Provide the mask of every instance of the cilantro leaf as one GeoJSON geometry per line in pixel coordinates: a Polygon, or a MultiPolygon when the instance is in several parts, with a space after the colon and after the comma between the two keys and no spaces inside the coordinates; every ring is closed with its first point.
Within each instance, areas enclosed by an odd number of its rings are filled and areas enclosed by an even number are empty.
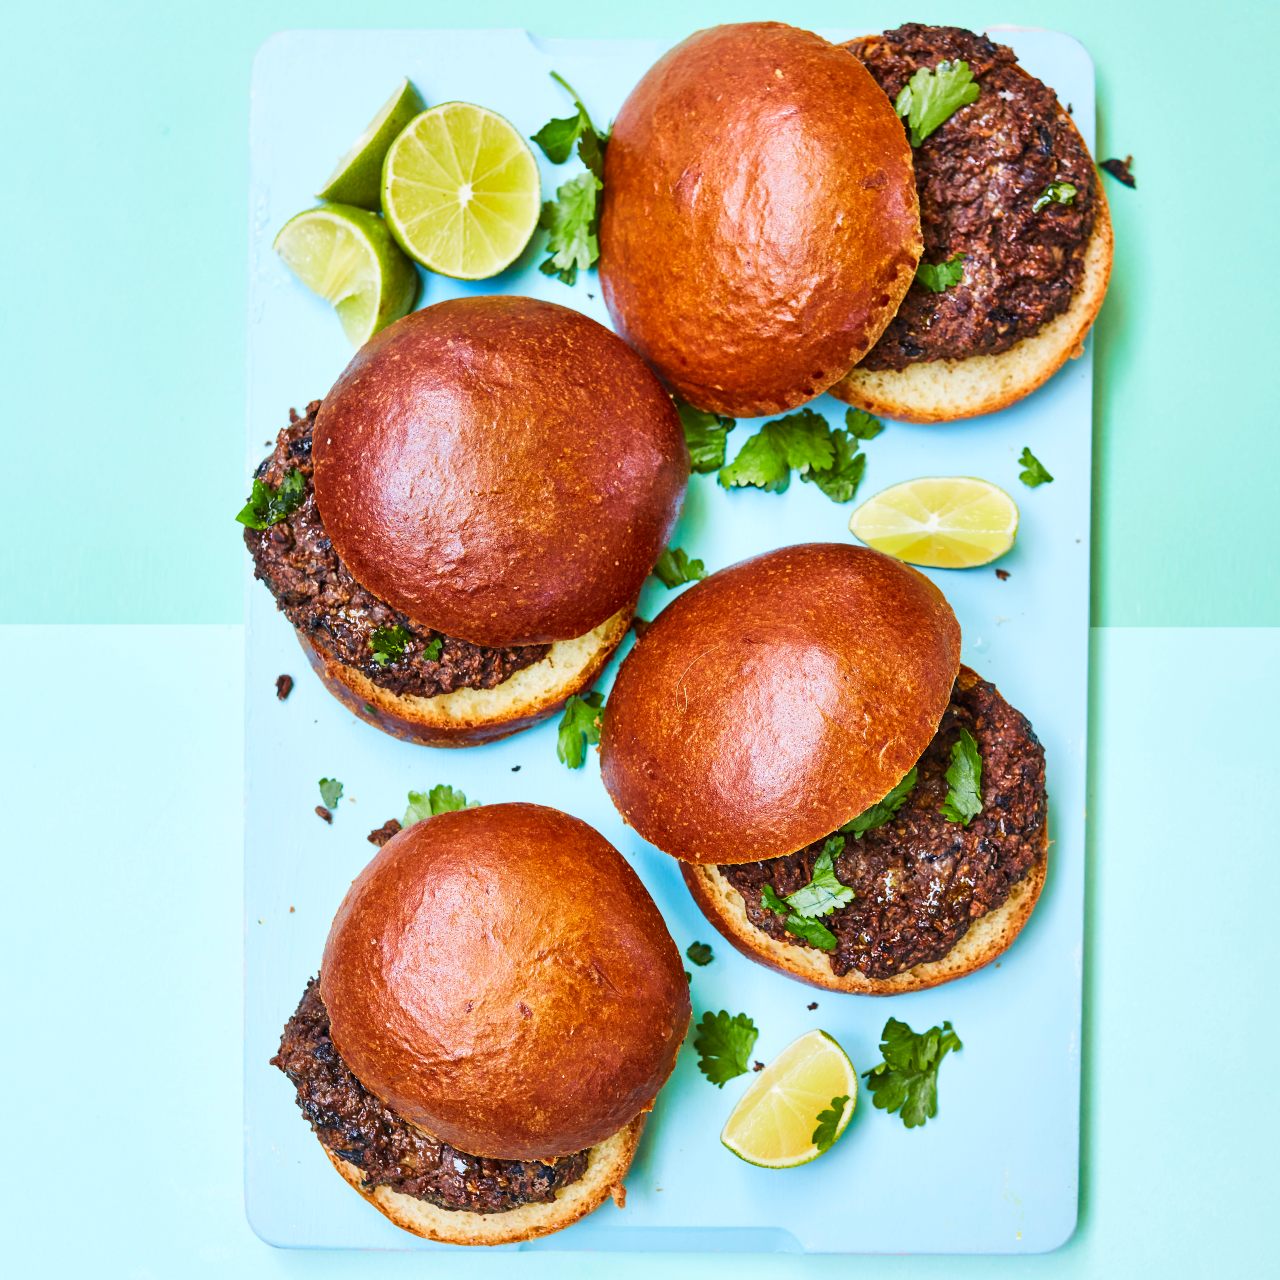
{"type": "Polygon", "coordinates": [[[424,661],[437,662],[441,655],[443,644],[443,638],[440,636],[436,636],[424,645],[423,654],[422,654],[424,661]]]}
{"type": "Polygon", "coordinates": [[[1019,465],[1024,469],[1019,472],[1019,478],[1026,486],[1034,488],[1046,483],[1051,483],[1054,478],[1028,447],[1024,447],[1018,459],[1019,465]]]}
{"type": "Polygon", "coordinates": [[[686,956],[693,963],[701,967],[710,964],[714,957],[711,945],[696,940],[686,949],[686,956]]]}
{"type": "Polygon", "coordinates": [[[573,695],[567,700],[558,731],[557,754],[560,761],[570,768],[581,768],[585,761],[587,746],[599,744],[601,730],[600,715],[604,700],[603,695],[597,691],[581,696],[573,695]]]}
{"type": "Polygon", "coordinates": [[[821,1154],[827,1151],[834,1143],[839,1135],[839,1127],[850,1099],[848,1095],[842,1095],[831,1099],[830,1108],[818,1112],[817,1123],[811,1139],[821,1154]]]}
{"type": "Polygon", "coordinates": [[[668,547],[660,554],[652,572],[669,589],[691,582],[702,580],[707,576],[704,562],[700,559],[690,559],[683,549],[668,547]]]}
{"type": "Polygon", "coordinates": [[[906,1024],[890,1017],[883,1030],[880,1048],[883,1061],[863,1074],[871,1083],[873,1106],[891,1113],[898,1112],[906,1128],[918,1127],[937,1115],[937,1073],[942,1060],[949,1051],[962,1049],[962,1044],[949,1021],[917,1034],[906,1024]]]}
{"type": "Polygon", "coordinates": [[[915,281],[934,294],[941,293],[963,281],[965,254],[956,254],[951,258],[936,264],[920,263],[917,269],[915,281]]]}
{"type": "Polygon", "coordinates": [[[388,627],[378,627],[370,634],[370,645],[374,662],[381,667],[404,656],[411,639],[407,630],[398,624],[388,627]]]}
{"type": "Polygon", "coordinates": [[[853,835],[855,839],[859,839],[868,831],[883,825],[889,821],[903,806],[916,785],[918,774],[917,768],[913,767],[908,773],[886,796],[840,828],[840,832],[853,835]]]}
{"type": "Polygon", "coordinates": [[[949,821],[960,823],[967,827],[973,818],[982,811],[981,784],[982,760],[976,741],[967,729],[961,728],[960,735],[951,752],[951,762],[945,774],[949,787],[947,797],[938,811],[949,821]]]}
{"type": "Polygon", "coordinates": [[[851,407],[846,410],[845,423],[846,428],[850,435],[859,440],[870,440],[882,433],[885,425],[877,418],[860,408],[851,407]]]}
{"type": "Polygon", "coordinates": [[[598,238],[599,203],[597,196],[603,185],[593,173],[583,172],[561,185],[556,191],[556,201],[545,201],[538,223],[549,232],[547,246],[550,255],[538,268],[545,274],[555,276],[568,285],[575,283],[579,269],[588,269],[597,261],[599,253],[598,238]]]}
{"type": "Polygon", "coordinates": [[[698,1067],[712,1084],[721,1087],[731,1079],[746,1073],[758,1033],[753,1021],[744,1013],[733,1015],[722,1009],[719,1013],[705,1012],[697,1027],[693,1043],[698,1056],[698,1067]]]}
{"type": "Polygon", "coordinates": [[[555,165],[567,161],[576,142],[579,156],[590,171],[599,178],[603,179],[603,156],[609,135],[597,130],[585,106],[572,86],[556,72],[552,71],[550,76],[569,93],[577,110],[575,116],[552,119],[531,137],[555,165]]]}
{"type": "Polygon", "coordinates": [[[438,814],[476,807],[480,807],[478,802],[468,800],[465,794],[446,784],[436,784],[427,793],[411,791],[408,794],[408,806],[402,821],[402,827],[407,827],[438,814]]]}
{"type": "Polygon", "coordinates": [[[845,431],[837,428],[831,431],[831,440],[833,448],[833,459],[830,467],[819,469],[812,468],[802,474],[801,480],[815,484],[828,498],[837,503],[845,503],[852,500],[865,473],[866,465],[866,456],[860,452],[858,442],[845,431]]]}
{"type": "Polygon", "coordinates": [[[833,952],[838,947],[838,939],[819,919],[802,916],[793,912],[788,915],[785,922],[787,932],[808,942],[815,947],[826,952],[833,952]]]}
{"type": "Polygon", "coordinates": [[[1073,203],[1077,192],[1076,186],[1070,182],[1056,181],[1047,185],[1033,204],[1033,212],[1038,213],[1051,204],[1069,205],[1073,203]]]}
{"type": "Polygon", "coordinates": [[[853,899],[855,891],[838,880],[834,867],[834,858],[844,851],[845,841],[841,836],[832,836],[826,842],[815,863],[809,884],[789,895],[786,900],[792,910],[805,917],[818,917],[828,915],[840,906],[845,905],[853,899]]]}
{"type": "Polygon", "coordinates": [[[804,473],[811,469],[825,470],[832,467],[836,455],[830,427],[822,415],[807,408],[766,423],[746,441],[733,461],[720,469],[718,482],[725,488],[747,486],[759,487],[771,492],[784,492],[789,485],[791,469],[804,473]]]}
{"type": "Polygon", "coordinates": [[[336,779],[322,778],[319,782],[319,790],[325,807],[332,811],[337,805],[343,793],[343,784],[336,779]]]}
{"type": "Polygon", "coordinates": [[[897,113],[908,124],[911,145],[916,148],[956,111],[977,99],[981,91],[967,62],[943,60],[933,69],[919,68],[900,92],[894,104],[897,113]]]}
{"type": "Polygon", "coordinates": [[[299,469],[291,469],[283,477],[278,487],[274,489],[268,484],[257,478],[253,478],[250,497],[235,519],[246,527],[256,530],[264,530],[282,521],[303,503],[307,491],[306,478],[299,469]]]}
{"type": "Polygon", "coordinates": [[[725,463],[727,433],[735,428],[736,420],[699,409],[677,399],[676,405],[683,427],[693,471],[702,474],[717,470],[725,463]]]}

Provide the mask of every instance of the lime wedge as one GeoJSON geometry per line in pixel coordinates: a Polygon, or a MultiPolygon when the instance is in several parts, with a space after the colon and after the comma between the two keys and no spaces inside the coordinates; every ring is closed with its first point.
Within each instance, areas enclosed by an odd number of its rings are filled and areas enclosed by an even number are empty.
{"type": "Polygon", "coordinates": [[[913,564],[941,568],[971,568],[987,564],[1009,551],[1016,538],[1019,516],[1017,505],[1006,492],[990,482],[970,477],[919,478],[890,487],[869,499],[853,513],[848,527],[866,545],[913,564]]]}
{"type": "Polygon", "coordinates": [[[766,1168],[788,1168],[812,1162],[842,1134],[856,1106],[858,1080],[856,1070],[839,1044],[824,1031],[816,1030],[801,1036],[760,1072],[732,1112],[722,1132],[721,1141],[733,1153],[749,1163],[766,1168]]]}
{"type": "Polygon", "coordinates": [[[297,278],[315,293],[332,303],[350,341],[358,347],[388,324],[411,311],[421,282],[417,271],[396,245],[384,223],[376,214],[349,206],[333,204],[305,211],[290,219],[276,236],[274,248],[297,278]]]}
{"type": "Polygon", "coordinates": [[[321,199],[348,204],[375,211],[380,208],[382,166],[387,151],[396,137],[414,117],[423,111],[425,104],[415,87],[405,78],[357,140],[339,162],[319,195],[321,199]]]}
{"type": "Polygon", "coordinates": [[[421,113],[405,129],[388,150],[383,171],[383,211],[394,236],[409,255],[433,271],[461,279],[482,279],[495,275],[515,261],[532,236],[538,222],[541,193],[537,162],[523,137],[507,120],[491,111],[469,103],[448,102],[421,113]]]}

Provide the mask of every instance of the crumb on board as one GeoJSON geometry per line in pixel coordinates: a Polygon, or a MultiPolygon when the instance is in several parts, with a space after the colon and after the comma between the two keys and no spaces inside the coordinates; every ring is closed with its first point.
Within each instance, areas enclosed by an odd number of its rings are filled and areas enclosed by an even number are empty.
{"type": "Polygon", "coordinates": [[[275,684],[276,694],[278,701],[283,701],[288,698],[292,690],[294,683],[293,678],[287,674],[282,674],[277,677],[275,684]]]}
{"type": "Polygon", "coordinates": [[[333,815],[329,809],[322,805],[316,805],[314,812],[325,822],[331,825],[333,820],[333,815]]]}
{"type": "Polygon", "coordinates": [[[1002,581],[1007,581],[1010,576],[1010,571],[1000,568],[996,568],[994,571],[997,578],[1002,581]]]}
{"type": "Polygon", "coordinates": [[[1131,188],[1136,188],[1136,181],[1132,173],[1133,155],[1128,155],[1122,160],[1118,158],[1110,158],[1103,160],[1100,164],[1100,168],[1125,186],[1131,188]]]}
{"type": "Polygon", "coordinates": [[[757,1073],[763,1070],[765,1065],[761,1060],[755,1060],[752,1065],[752,1071],[757,1073]]]}
{"type": "Polygon", "coordinates": [[[818,1002],[814,1001],[807,1005],[807,1009],[810,1011],[815,1011],[818,1007],[818,1002]]]}
{"type": "Polygon", "coordinates": [[[401,823],[393,818],[369,833],[367,837],[368,842],[380,848],[402,829],[401,823]]]}

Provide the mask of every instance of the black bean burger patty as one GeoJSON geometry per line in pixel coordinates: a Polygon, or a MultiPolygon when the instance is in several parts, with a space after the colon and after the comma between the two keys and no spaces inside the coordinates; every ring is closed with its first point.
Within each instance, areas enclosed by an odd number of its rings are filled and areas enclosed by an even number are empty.
{"type": "Polygon", "coordinates": [[[255,564],[255,576],[264,582],[291,623],[315,645],[393,693],[432,697],[463,688],[494,688],[517,671],[544,659],[550,646],[544,645],[491,649],[415,627],[404,615],[363,589],[337,555],[323,525],[312,490],[312,426],[320,402],[315,401],[301,418],[291,410],[290,424],[279,433],[274,450],[257,469],[254,476],[276,488],[289,471],[297,468],[306,478],[306,500],[284,520],[264,530],[245,529],[245,541],[255,564]],[[379,665],[371,643],[375,629],[399,627],[408,637],[403,654],[379,665]],[[439,638],[439,655],[431,661],[425,655],[426,648],[439,638]]]}
{"type": "Polygon", "coordinates": [[[913,151],[925,249],[922,261],[934,265],[963,254],[964,280],[940,293],[932,293],[917,280],[878,343],[860,363],[860,368],[900,370],[913,363],[1003,352],[1066,310],[1082,278],[1085,247],[1094,227],[1096,170],[1078,133],[1052,90],[1020,69],[1012,50],[964,29],[909,24],[884,34],[851,42],[849,46],[893,101],[918,68],[934,69],[941,61],[967,61],[981,90],[978,99],[955,112],[913,151]],[[1077,188],[1072,203],[1033,208],[1038,198],[1055,182],[1069,182],[1077,188]]]}
{"type": "MultiPolygon", "coordinates": [[[[1044,752],[1028,721],[1002,698],[994,686],[963,668],[937,734],[917,764],[918,782],[896,817],[856,839],[848,835],[834,865],[838,878],[856,892],[852,901],[821,920],[837,938],[837,948],[828,954],[835,976],[856,968],[871,979],[887,978],[946,955],[976,920],[1003,904],[1014,886],[1043,858],[1046,806],[1044,752]],[[949,790],[945,775],[962,726],[975,737],[982,759],[982,811],[966,827],[938,813],[949,790]]],[[[751,923],[773,937],[798,946],[812,945],[786,931],[783,918],[760,904],[765,883],[783,897],[808,884],[825,839],[794,854],[761,862],[719,866],[719,870],[742,894],[751,923]]]]}
{"type": "Polygon", "coordinates": [[[298,1105],[324,1147],[360,1170],[366,1191],[382,1185],[449,1210],[497,1214],[526,1204],[552,1202],[558,1191],[582,1178],[587,1166],[586,1151],[550,1162],[487,1159],[467,1154],[431,1137],[400,1118],[365,1089],[347,1067],[330,1038],[329,1018],[314,980],[309,983],[297,1009],[284,1028],[278,1054],[270,1061],[284,1072],[296,1088],[298,1105]]]}

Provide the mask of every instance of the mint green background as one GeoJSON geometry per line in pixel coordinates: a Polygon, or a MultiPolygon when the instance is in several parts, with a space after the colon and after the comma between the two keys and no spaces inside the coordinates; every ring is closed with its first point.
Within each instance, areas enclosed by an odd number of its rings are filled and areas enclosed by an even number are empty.
{"type": "Polygon", "coordinates": [[[1274,76],[1280,9],[1272,0],[1153,4],[1095,0],[957,0],[944,4],[664,0],[626,6],[577,0],[471,0],[454,6],[403,0],[371,5],[345,0],[245,0],[179,4],[123,2],[16,5],[6,16],[0,93],[6,198],[0,206],[4,440],[9,482],[0,520],[5,582],[0,621],[239,621],[242,565],[227,550],[245,485],[242,462],[248,88],[252,53],[271,31],[290,26],[522,25],[548,35],[680,34],[715,21],[774,16],[805,25],[888,26],[908,17],[973,25],[1001,22],[1055,27],[1080,37],[1099,65],[1100,155],[1134,154],[1137,191],[1107,181],[1118,233],[1116,278],[1097,332],[1095,623],[1099,625],[1280,624],[1280,574],[1258,571],[1275,544],[1280,438],[1274,401],[1275,289],[1269,282],[1278,194],[1274,76]]]}

